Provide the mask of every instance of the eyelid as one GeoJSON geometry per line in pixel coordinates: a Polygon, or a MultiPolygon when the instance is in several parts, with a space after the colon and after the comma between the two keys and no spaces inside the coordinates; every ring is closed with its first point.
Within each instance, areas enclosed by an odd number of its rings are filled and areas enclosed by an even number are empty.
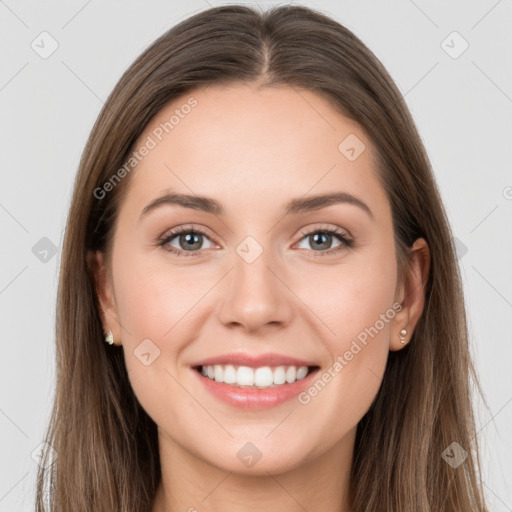
{"type": "Polygon", "coordinates": [[[158,237],[158,240],[161,241],[166,239],[170,236],[175,236],[182,233],[194,232],[202,234],[209,238],[213,241],[218,244],[215,235],[211,234],[210,230],[199,225],[195,224],[185,224],[166,230],[163,234],[158,237]]]}
{"type": "Polygon", "coordinates": [[[300,232],[302,237],[310,235],[317,232],[332,232],[344,237],[352,241],[353,237],[349,231],[345,229],[335,225],[325,224],[321,224],[320,226],[316,226],[309,228],[303,228],[300,232]]]}

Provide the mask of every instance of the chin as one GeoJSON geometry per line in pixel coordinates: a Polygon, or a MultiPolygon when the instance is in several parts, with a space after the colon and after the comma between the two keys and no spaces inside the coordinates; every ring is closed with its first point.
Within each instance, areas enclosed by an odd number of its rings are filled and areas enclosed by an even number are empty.
{"type": "Polygon", "coordinates": [[[203,457],[206,462],[224,471],[244,475],[264,476],[269,474],[277,474],[284,473],[293,469],[305,462],[309,453],[305,448],[303,443],[298,443],[297,447],[288,442],[284,447],[282,440],[275,440],[265,439],[267,432],[258,438],[254,437],[243,436],[243,440],[236,439],[230,440],[229,445],[216,446],[221,450],[203,457]]]}

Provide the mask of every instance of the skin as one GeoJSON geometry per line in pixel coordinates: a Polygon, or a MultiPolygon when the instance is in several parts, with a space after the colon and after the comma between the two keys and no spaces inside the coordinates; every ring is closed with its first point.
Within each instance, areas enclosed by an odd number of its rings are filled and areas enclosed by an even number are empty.
{"type": "MultiPolygon", "coordinates": [[[[231,512],[271,510],[315,512],[329,510],[349,511],[348,478],[352,461],[356,427],[378,392],[390,350],[401,350],[399,331],[407,329],[406,344],[422,312],[429,265],[429,248],[422,238],[413,243],[407,280],[399,287],[390,204],[376,177],[371,141],[357,124],[335,112],[324,99],[312,92],[285,87],[257,90],[255,85],[203,87],[165,106],[144,130],[136,147],[192,95],[199,103],[132,171],[128,192],[120,208],[114,239],[111,269],[106,267],[100,251],[89,256],[95,270],[104,326],[122,346],[130,380],[138,400],[159,427],[159,445],[163,476],[152,512],[197,510],[231,512]],[[325,372],[363,330],[373,325],[395,303],[403,307],[307,405],[294,398],[269,410],[241,411],[218,400],[201,385],[190,365],[208,357],[234,352],[257,354],[275,352],[315,362],[325,372]],[[364,201],[373,213],[373,219],[359,207],[342,202],[310,212],[282,217],[282,209],[290,199],[336,191],[349,192],[364,201]],[[221,202],[226,211],[222,216],[173,205],[160,206],[139,220],[143,208],[168,189],[181,193],[209,196],[221,202]],[[192,224],[205,230],[199,256],[179,257],[158,246],[158,238],[173,228],[192,224]],[[329,255],[325,253],[343,243],[333,235],[325,246],[302,233],[316,233],[321,227],[338,228],[350,234],[356,244],[329,255]],[[367,147],[355,161],[349,161],[337,147],[350,134],[355,134],[367,147]],[[235,250],[248,235],[252,236],[264,250],[250,265],[235,250]],[[141,341],[149,338],[161,354],[147,367],[133,354],[141,341]],[[263,455],[253,467],[243,465],[236,454],[249,440],[263,455]]],[[[178,235],[168,245],[186,251],[178,235]]]]}

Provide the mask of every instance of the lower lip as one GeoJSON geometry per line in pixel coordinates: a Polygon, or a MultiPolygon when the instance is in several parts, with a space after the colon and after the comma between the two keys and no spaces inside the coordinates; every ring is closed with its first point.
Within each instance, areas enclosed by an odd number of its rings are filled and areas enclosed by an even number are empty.
{"type": "Polygon", "coordinates": [[[245,388],[237,387],[224,383],[220,383],[214,380],[204,376],[196,369],[192,369],[204,386],[215,396],[224,402],[232,406],[242,409],[258,410],[271,408],[281,404],[295,397],[302,391],[309,386],[314,375],[318,372],[319,368],[312,370],[305,378],[290,384],[285,384],[271,388],[245,388]]]}

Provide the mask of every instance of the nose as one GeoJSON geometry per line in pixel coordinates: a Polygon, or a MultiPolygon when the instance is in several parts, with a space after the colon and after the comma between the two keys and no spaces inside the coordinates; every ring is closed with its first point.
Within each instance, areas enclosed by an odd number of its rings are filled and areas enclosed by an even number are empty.
{"type": "Polygon", "coordinates": [[[278,330],[289,324],[293,313],[293,294],[286,285],[286,278],[276,265],[271,262],[270,251],[264,250],[256,260],[249,263],[237,254],[234,254],[234,268],[228,275],[221,296],[221,300],[218,311],[220,321],[228,327],[240,326],[249,332],[257,332],[262,330],[274,329],[278,330]]]}

